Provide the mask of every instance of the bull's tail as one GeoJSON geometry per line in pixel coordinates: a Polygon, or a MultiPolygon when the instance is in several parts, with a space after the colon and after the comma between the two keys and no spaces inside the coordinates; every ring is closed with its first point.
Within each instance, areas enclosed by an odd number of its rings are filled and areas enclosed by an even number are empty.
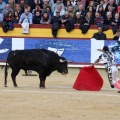
{"type": "Polygon", "coordinates": [[[8,70],[7,65],[7,60],[6,62],[4,75],[5,77],[4,83],[4,87],[7,87],[7,79],[8,73],[7,68],[8,70]]]}

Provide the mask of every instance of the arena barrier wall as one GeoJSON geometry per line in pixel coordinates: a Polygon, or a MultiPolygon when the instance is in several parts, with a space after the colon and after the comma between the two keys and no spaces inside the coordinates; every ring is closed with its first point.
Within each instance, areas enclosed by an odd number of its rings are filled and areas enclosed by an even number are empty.
{"type": "MultiPolygon", "coordinates": [[[[82,67],[86,65],[90,65],[90,63],[92,63],[98,58],[101,53],[96,50],[99,48],[103,49],[101,48],[105,45],[109,46],[110,50],[114,50],[115,58],[118,64],[120,64],[120,60],[119,45],[116,41],[111,40],[112,37],[114,36],[111,29],[109,29],[106,33],[109,39],[107,40],[97,40],[91,39],[91,38],[95,31],[96,33],[97,31],[97,27],[95,26],[91,26],[91,27],[87,34],[82,34],[80,29],[77,27],[75,27],[75,29],[69,33],[66,32],[63,26],[62,26],[58,32],[58,34],[57,38],[53,38],[51,32],[51,25],[30,25],[30,33],[28,34],[22,34],[22,30],[20,25],[15,24],[15,26],[14,30],[10,31],[9,31],[6,33],[3,32],[1,26],[0,29],[0,65],[5,65],[5,62],[8,54],[10,50],[23,49],[39,49],[43,48],[51,50],[57,53],[61,56],[65,57],[69,61],[69,67],[82,67]]],[[[101,64],[99,64],[95,67],[101,68],[105,67],[101,64]]]]}

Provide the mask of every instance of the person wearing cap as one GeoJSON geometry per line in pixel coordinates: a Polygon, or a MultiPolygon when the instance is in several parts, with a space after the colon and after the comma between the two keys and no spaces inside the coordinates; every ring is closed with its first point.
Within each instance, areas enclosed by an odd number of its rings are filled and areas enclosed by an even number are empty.
{"type": "Polygon", "coordinates": [[[117,63],[115,61],[114,54],[110,51],[109,50],[108,46],[104,46],[102,50],[101,49],[97,49],[98,51],[103,52],[99,57],[93,64],[94,65],[97,63],[101,62],[99,61],[103,61],[103,62],[108,73],[108,77],[111,87],[114,88],[114,87],[118,89],[119,91],[118,92],[120,93],[120,79],[118,77],[118,70],[117,63]]]}
{"type": "Polygon", "coordinates": [[[58,10],[56,10],[56,15],[52,17],[51,21],[52,27],[52,29],[51,27],[53,37],[55,37],[56,39],[58,29],[60,28],[61,24],[61,20],[60,11],[58,10]]]}

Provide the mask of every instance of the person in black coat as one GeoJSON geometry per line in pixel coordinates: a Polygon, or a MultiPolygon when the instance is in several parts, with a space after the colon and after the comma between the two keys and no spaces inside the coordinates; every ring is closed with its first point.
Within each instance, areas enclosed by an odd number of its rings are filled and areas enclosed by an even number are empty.
{"type": "Polygon", "coordinates": [[[87,12],[85,17],[80,25],[80,30],[81,28],[82,34],[88,33],[87,32],[92,24],[93,24],[92,13],[91,12],[87,12]]]}
{"type": "Polygon", "coordinates": [[[120,30],[118,28],[116,31],[116,36],[113,37],[113,40],[120,40],[120,30]]]}
{"type": "Polygon", "coordinates": [[[107,34],[103,33],[103,29],[102,26],[98,26],[98,32],[96,34],[95,32],[92,38],[95,38],[97,40],[106,40],[107,38],[106,39],[106,35],[107,34]]]}
{"type": "Polygon", "coordinates": [[[51,21],[52,27],[52,29],[51,27],[53,37],[56,37],[57,36],[57,32],[61,25],[61,20],[60,11],[58,10],[56,10],[56,16],[52,17],[51,21]]]}
{"type": "Polygon", "coordinates": [[[110,26],[112,22],[113,21],[111,12],[107,12],[106,17],[104,20],[104,23],[105,25],[109,25],[110,26]]]}
{"type": "Polygon", "coordinates": [[[74,18],[74,26],[80,26],[81,22],[82,24],[83,19],[80,14],[80,12],[77,12],[74,18]]]}
{"type": "Polygon", "coordinates": [[[64,25],[67,32],[69,32],[74,29],[74,21],[73,21],[71,16],[70,16],[68,11],[66,11],[62,17],[61,21],[63,25],[64,25]]]}
{"type": "Polygon", "coordinates": [[[111,25],[112,27],[113,34],[115,34],[117,29],[119,28],[120,24],[120,17],[118,12],[117,14],[116,12],[115,17],[112,21],[111,25]]]}
{"type": "Polygon", "coordinates": [[[35,11],[35,15],[33,17],[33,24],[40,24],[41,16],[42,16],[40,12],[41,11],[35,11]]]}

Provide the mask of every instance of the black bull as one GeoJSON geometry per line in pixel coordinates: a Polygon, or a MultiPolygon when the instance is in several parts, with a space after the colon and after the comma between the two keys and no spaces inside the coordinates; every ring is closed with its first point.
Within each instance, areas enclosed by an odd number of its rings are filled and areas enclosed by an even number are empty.
{"type": "Polygon", "coordinates": [[[51,51],[44,49],[32,49],[30,50],[20,50],[10,51],[7,57],[5,69],[5,77],[4,86],[7,87],[7,74],[8,76],[7,68],[7,64],[9,64],[9,66],[12,70],[12,71],[11,75],[14,87],[17,87],[16,78],[21,68],[22,69],[25,71],[28,70],[32,70],[37,72],[39,74],[40,84],[39,86],[45,88],[45,83],[46,77],[50,75],[52,72],[56,70],[62,74],[67,74],[68,72],[67,64],[68,64],[67,60],[63,57],[57,56],[59,55],[51,51]]]}

